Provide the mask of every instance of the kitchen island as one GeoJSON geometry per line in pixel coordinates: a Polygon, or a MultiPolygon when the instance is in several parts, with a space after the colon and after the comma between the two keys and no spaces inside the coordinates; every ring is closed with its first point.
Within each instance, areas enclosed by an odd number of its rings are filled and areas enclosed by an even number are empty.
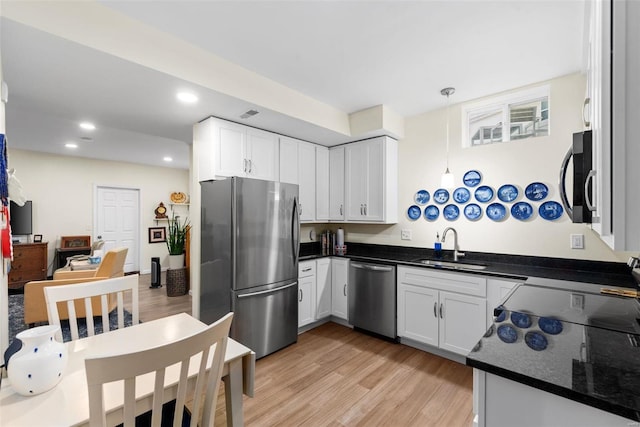
{"type": "Polygon", "coordinates": [[[474,367],[474,406],[477,426],[628,426],[640,421],[640,306],[638,299],[604,295],[586,291],[582,283],[543,281],[542,285],[558,285],[552,288],[528,282],[515,288],[495,313],[494,322],[467,357],[467,365],[474,367]]]}

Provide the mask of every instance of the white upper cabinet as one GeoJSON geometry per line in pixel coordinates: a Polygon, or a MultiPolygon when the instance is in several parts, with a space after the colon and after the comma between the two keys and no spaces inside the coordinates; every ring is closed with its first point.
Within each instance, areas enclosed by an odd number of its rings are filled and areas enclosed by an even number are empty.
{"type": "Polygon", "coordinates": [[[345,147],[343,146],[329,148],[329,219],[332,221],[344,221],[345,219],[345,159],[345,147]]]}
{"type": "Polygon", "coordinates": [[[325,221],[329,220],[329,181],[330,177],[329,166],[329,148],[321,146],[315,146],[316,154],[316,221],[325,221]]]}
{"type": "Polygon", "coordinates": [[[397,141],[387,137],[380,137],[345,145],[345,168],[346,180],[345,185],[346,217],[347,221],[397,223],[397,141]]]}
{"type": "Polygon", "coordinates": [[[316,220],[316,149],[315,144],[313,144],[287,137],[280,137],[280,182],[287,182],[299,185],[299,206],[300,220],[304,222],[311,222],[316,220]]]}
{"type": "Polygon", "coordinates": [[[240,176],[275,181],[279,180],[279,148],[277,135],[269,132],[210,117],[194,126],[194,153],[198,163],[198,181],[224,178],[234,176],[240,176]]]}

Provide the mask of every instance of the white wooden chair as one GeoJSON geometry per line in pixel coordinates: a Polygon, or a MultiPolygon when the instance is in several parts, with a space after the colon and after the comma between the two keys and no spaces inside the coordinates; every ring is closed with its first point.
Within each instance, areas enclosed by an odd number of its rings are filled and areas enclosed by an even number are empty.
{"type": "Polygon", "coordinates": [[[223,370],[227,341],[233,314],[229,313],[225,316],[202,331],[172,343],[138,352],[86,359],[85,363],[89,396],[90,426],[106,426],[103,385],[116,381],[124,380],[124,427],[135,426],[135,416],[136,376],[139,387],[144,381],[141,377],[154,372],[152,413],[151,426],[160,426],[163,403],[176,396],[173,426],[181,426],[184,406],[189,386],[188,375],[189,363],[199,363],[194,392],[191,426],[213,427],[214,423],[217,399],[221,375],[223,370]],[[165,375],[167,368],[178,363],[180,369],[176,392],[172,390],[165,399],[165,375]],[[197,423],[205,389],[202,423],[197,423]],[[208,359],[212,360],[208,375],[206,366],[208,359]],[[200,354],[200,358],[191,362],[191,357],[200,354]]]}
{"type": "Polygon", "coordinates": [[[72,340],[77,340],[79,336],[76,312],[76,300],[84,300],[88,336],[95,335],[93,316],[92,297],[100,296],[101,306],[101,312],[103,332],[108,332],[110,328],[108,303],[109,305],[109,294],[117,294],[117,310],[118,328],[124,328],[124,292],[131,292],[132,312],[132,325],[139,323],[138,295],[138,274],[91,282],[56,286],[44,288],[47,307],[49,324],[60,325],[60,318],[58,308],[58,302],[66,302],[68,314],[72,340]]]}

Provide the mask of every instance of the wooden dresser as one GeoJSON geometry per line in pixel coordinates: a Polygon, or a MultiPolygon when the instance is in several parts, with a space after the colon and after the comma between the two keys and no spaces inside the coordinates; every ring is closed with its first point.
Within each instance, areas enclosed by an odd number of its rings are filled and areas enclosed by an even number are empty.
{"type": "Polygon", "coordinates": [[[11,268],[8,278],[8,287],[11,289],[18,289],[23,287],[26,282],[37,280],[46,280],[48,267],[47,242],[40,243],[21,243],[13,245],[13,260],[11,263],[11,268]]]}

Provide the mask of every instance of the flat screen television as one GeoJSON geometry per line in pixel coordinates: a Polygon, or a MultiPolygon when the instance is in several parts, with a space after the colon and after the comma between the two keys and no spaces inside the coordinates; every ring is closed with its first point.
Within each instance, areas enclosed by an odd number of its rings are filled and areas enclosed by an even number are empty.
{"type": "Polygon", "coordinates": [[[26,201],[24,205],[20,206],[12,201],[10,203],[10,218],[11,234],[16,236],[23,235],[31,235],[33,231],[32,228],[32,201],[26,201]]]}

